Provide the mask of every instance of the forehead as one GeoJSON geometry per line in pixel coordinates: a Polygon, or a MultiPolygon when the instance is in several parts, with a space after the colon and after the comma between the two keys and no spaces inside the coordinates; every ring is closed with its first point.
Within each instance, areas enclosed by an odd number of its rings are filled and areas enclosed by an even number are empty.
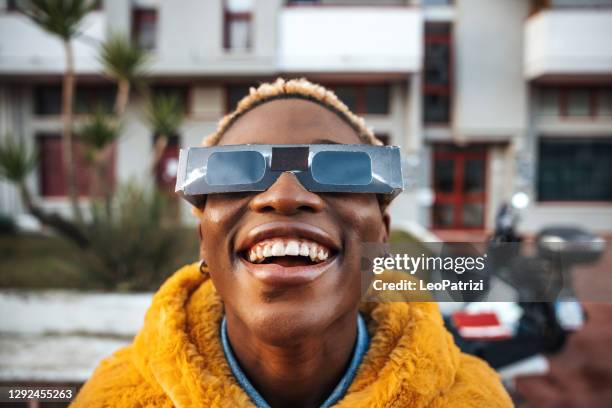
{"type": "Polygon", "coordinates": [[[220,145],[255,143],[264,144],[308,144],[318,140],[324,139],[343,144],[361,144],[362,141],[350,125],[340,118],[337,114],[315,102],[295,98],[293,99],[279,99],[263,103],[240,117],[226,132],[220,140],[220,145]]]}

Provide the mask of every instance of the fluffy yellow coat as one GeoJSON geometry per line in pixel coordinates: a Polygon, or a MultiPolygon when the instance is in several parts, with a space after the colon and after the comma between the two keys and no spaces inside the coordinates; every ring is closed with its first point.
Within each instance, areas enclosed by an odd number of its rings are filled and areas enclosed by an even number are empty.
{"type": "MultiPolygon", "coordinates": [[[[119,350],[100,364],[89,381],[85,384],[71,406],[75,408],[121,407],[250,407],[254,406],[235,380],[224,357],[219,338],[219,327],[223,312],[223,305],[211,282],[200,274],[197,265],[193,264],[182,268],[169,278],[154,297],[143,327],[131,345],[119,350]]],[[[511,407],[512,403],[494,371],[481,360],[461,353],[444,327],[436,303],[413,303],[392,302],[365,305],[363,310],[371,337],[370,347],[347,394],[335,407],[476,407],[480,408],[511,407]]]]}

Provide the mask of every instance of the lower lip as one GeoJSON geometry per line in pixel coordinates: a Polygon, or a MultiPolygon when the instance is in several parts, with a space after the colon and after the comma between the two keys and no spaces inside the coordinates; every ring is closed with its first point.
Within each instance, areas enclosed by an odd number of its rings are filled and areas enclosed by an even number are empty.
{"type": "Polygon", "coordinates": [[[252,275],[258,280],[263,283],[270,286],[295,286],[308,284],[314,281],[328,270],[334,263],[339,256],[335,255],[321,263],[312,265],[288,267],[276,264],[257,264],[251,263],[241,258],[240,260],[247,270],[252,275]]]}

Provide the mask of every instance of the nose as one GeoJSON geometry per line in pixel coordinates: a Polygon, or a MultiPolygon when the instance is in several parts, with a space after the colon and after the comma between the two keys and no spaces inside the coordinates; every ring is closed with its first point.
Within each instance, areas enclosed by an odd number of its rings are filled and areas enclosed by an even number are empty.
{"type": "Polygon", "coordinates": [[[319,212],[323,208],[324,203],[320,196],[305,189],[294,174],[289,172],[283,172],[271,187],[265,191],[256,195],[250,203],[250,209],[257,212],[277,212],[284,215],[291,215],[300,211],[319,212]]]}

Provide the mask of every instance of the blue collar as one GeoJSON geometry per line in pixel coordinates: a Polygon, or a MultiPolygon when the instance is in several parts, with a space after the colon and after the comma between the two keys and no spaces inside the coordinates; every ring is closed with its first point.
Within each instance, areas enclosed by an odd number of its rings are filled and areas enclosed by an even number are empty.
{"type": "MultiPolygon", "coordinates": [[[[363,317],[358,313],[357,330],[357,338],[353,354],[348,367],[345,373],[330,395],[321,406],[320,408],[328,408],[337,402],[344,396],[355,376],[358,368],[369,346],[369,337],[363,317]]],[[[238,383],[255,404],[259,408],[272,408],[264,399],[254,387],[240,367],[238,362],[235,357],[228,339],[226,320],[224,315],[221,325],[221,340],[224,353],[231,370],[238,383]]]]}

